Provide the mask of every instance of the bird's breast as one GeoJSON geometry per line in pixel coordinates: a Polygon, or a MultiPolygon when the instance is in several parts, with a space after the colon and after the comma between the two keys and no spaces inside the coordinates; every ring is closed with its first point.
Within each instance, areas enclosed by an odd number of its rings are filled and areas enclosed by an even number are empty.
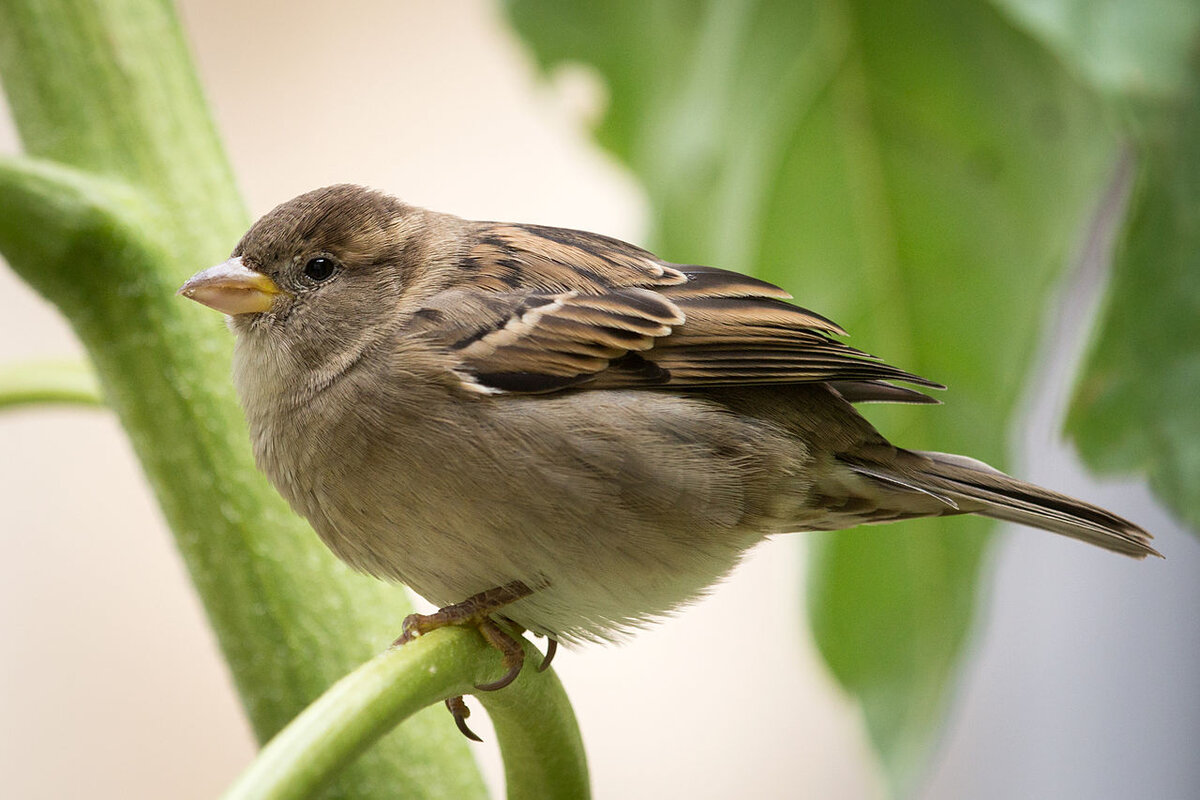
{"type": "Polygon", "coordinates": [[[335,554],[362,572],[405,583],[439,606],[518,579],[539,590],[513,610],[514,618],[531,629],[567,636],[604,636],[680,604],[729,569],[747,546],[768,532],[762,523],[766,490],[761,438],[741,420],[697,400],[639,391],[591,392],[548,397],[462,398],[433,381],[387,380],[366,372],[348,375],[307,399],[296,388],[302,381],[279,380],[279,365],[246,360],[239,383],[259,465],[297,512],[306,517],[335,554]]]}

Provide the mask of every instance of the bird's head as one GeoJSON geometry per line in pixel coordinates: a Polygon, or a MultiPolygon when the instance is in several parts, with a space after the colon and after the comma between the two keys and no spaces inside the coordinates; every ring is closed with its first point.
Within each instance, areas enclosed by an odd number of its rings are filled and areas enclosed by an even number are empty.
{"type": "Polygon", "coordinates": [[[359,338],[363,330],[396,316],[396,307],[418,274],[428,236],[426,213],[387,195],[358,186],[342,184],[314,190],[278,206],[255,223],[236,246],[229,260],[193,275],[180,289],[178,293],[229,315],[235,333],[260,332],[277,339],[281,337],[294,349],[305,350],[305,344],[343,344],[359,338]]]}

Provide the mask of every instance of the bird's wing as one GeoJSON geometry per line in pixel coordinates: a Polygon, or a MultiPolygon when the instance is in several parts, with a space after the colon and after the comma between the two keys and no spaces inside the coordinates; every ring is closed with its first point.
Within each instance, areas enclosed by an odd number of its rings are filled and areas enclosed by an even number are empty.
{"type": "Polygon", "coordinates": [[[611,238],[582,232],[534,226],[489,224],[481,228],[479,237],[460,264],[460,283],[431,298],[412,323],[446,347],[458,359],[455,371],[467,388],[482,392],[548,392],[572,387],[601,388],[669,387],[682,389],[724,386],[828,382],[849,400],[921,401],[926,395],[886,383],[894,380],[941,389],[937,384],[894,367],[829,337],[845,332],[829,319],[784,301],[791,296],[778,287],[754,278],[715,268],[665,263],[646,251],[611,238]]]}

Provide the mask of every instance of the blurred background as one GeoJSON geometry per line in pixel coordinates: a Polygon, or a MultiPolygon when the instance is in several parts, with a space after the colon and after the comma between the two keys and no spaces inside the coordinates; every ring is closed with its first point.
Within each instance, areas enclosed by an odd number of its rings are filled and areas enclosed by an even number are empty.
{"type": "MultiPolygon", "coordinates": [[[[1017,475],[1102,504],[1152,530],[1168,560],[1141,564],[1040,532],[1006,530],[997,537],[978,584],[979,612],[932,761],[920,770],[912,792],[919,798],[1187,798],[1200,796],[1200,761],[1193,752],[1200,730],[1200,629],[1191,612],[1200,605],[1200,546],[1139,486],[1089,478],[1059,434],[1073,374],[1093,323],[1121,209],[1134,179],[1107,151],[1096,157],[1102,180],[1068,245],[1066,277],[1031,288],[1032,316],[1045,325],[1030,380],[1020,385],[999,365],[1020,410],[1007,465],[1017,475]]],[[[643,244],[654,240],[675,261],[690,258],[681,227],[654,214],[652,204],[685,189],[650,190],[590,134],[613,100],[602,73],[581,64],[544,73],[497,5],[481,0],[277,4],[186,0],[179,5],[206,92],[253,216],[319,184],[357,181],[396,194],[409,202],[474,218],[527,221],[595,230],[643,244]]],[[[105,411],[38,409],[0,414],[0,776],[7,797],[211,797],[220,793],[254,755],[252,737],[171,539],[117,422],[105,411]]],[[[591,765],[596,798],[651,796],[867,799],[887,796],[886,768],[874,751],[860,707],[831,674],[808,631],[804,536],[764,543],[712,596],[624,646],[563,651],[554,663],[576,707],[591,765]]],[[[0,329],[6,362],[82,353],[57,313],[7,270],[0,272],[0,329]]],[[[945,407],[920,409],[921,415],[954,414],[955,387],[943,372],[905,360],[906,350],[805,294],[806,272],[780,263],[770,277],[851,329],[856,345],[951,384],[945,407]]],[[[492,786],[503,786],[494,738],[480,718],[485,744],[473,748],[492,786]]],[[[883,429],[903,444],[931,449],[916,426],[900,421],[906,433],[883,429]]],[[[7,115],[0,117],[0,152],[20,149],[7,115]]],[[[672,180],[704,184],[712,176],[686,169],[672,180]]],[[[736,242],[716,242],[734,262],[746,251],[736,242]]],[[[803,270],[817,270],[820,254],[809,253],[803,270]]],[[[753,260],[721,265],[749,270],[753,260]]],[[[899,533],[875,527],[871,538],[899,533]]]]}

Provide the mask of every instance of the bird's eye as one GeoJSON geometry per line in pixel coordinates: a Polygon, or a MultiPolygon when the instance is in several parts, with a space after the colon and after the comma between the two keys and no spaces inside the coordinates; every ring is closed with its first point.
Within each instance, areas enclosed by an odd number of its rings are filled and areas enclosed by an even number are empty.
{"type": "Polygon", "coordinates": [[[332,259],[323,257],[317,257],[309,260],[304,267],[304,272],[305,276],[314,281],[319,282],[326,280],[333,275],[336,269],[336,264],[332,259]]]}

